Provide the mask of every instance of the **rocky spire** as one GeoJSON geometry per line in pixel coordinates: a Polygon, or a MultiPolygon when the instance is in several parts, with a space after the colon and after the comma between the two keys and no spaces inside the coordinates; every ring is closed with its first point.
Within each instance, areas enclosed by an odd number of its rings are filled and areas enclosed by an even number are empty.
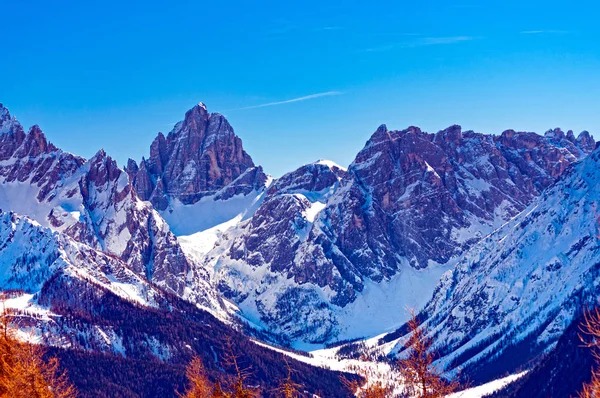
{"type": "Polygon", "coordinates": [[[589,132],[584,130],[578,136],[576,140],[576,144],[583,152],[588,154],[592,152],[595,148],[596,144],[593,137],[591,136],[589,132]]]}
{"type": "MultiPolygon", "coordinates": [[[[165,210],[172,201],[177,200],[184,204],[192,204],[204,197],[214,195],[223,188],[233,183],[248,170],[255,167],[251,158],[243,149],[242,142],[224,116],[217,113],[209,114],[204,104],[200,103],[186,112],[184,120],[178,123],[166,137],[160,132],[150,146],[150,156],[147,161],[142,161],[132,181],[140,197],[145,200],[150,200],[157,209],[165,210]]],[[[234,194],[246,194],[255,189],[264,185],[265,175],[261,172],[257,174],[257,180],[249,184],[245,180],[243,185],[233,189],[228,188],[227,192],[234,194]]]]}

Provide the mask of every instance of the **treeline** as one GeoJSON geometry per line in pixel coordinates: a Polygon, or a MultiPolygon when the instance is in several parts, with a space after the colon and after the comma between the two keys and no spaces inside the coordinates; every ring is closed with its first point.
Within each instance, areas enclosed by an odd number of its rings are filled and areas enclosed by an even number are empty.
{"type": "MultiPolygon", "coordinates": [[[[372,371],[359,367],[355,370],[363,377],[359,379],[341,379],[346,387],[350,396],[355,396],[361,398],[388,398],[394,396],[416,397],[423,398],[442,398],[456,390],[459,386],[457,382],[446,380],[433,364],[435,359],[431,349],[432,341],[427,335],[427,331],[421,327],[414,312],[407,324],[409,335],[404,347],[404,357],[395,364],[402,379],[390,382],[377,373],[375,378],[372,371]]],[[[184,394],[178,394],[182,398],[256,398],[262,396],[260,388],[250,386],[248,381],[253,369],[246,367],[242,367],[239,362],[239,358],[233,350],[233,345],[229,341],[226,351],[225,364],[235,371],[232,379],[223,374],[216,380],[211,380],[202,361],[199,357],[194,357],[187,368],[186,374],[188,381],[187,389],[184,394]]],[[[296,372],[285,359],[287,376],[277,382],[277,386],[272,389],[278,398],[298,398],[307,396],[303,386],[295,376],[296,372]]],[[[366,362],[371,358],[363,357],[362,359],[366,362]]]]}
{"type": "MultiPolygon", "coordinates": [[[[94,296],[96,306],[89,303],[73,315],[56,306],[52,310],[67,316],[57,318],[55,322],[65,322],[72,326],[93,325],[118,326],[126,350],[125,357],[82,351],[51,348],[45,352],[40,346],[20,342],[12,325],[15,314],[8,311],[2,313],[0,328],[0,397],[13,397],[68,398],[77,396],[88,397],[161,397],[176,396],[190,398],[310,397],[316,395],[329,398],[336,397],[384,398],[400,396],[426,398],[443,397],[460,387],[456,381],[445,379],[433,364],[436,359],[427,330],[414,313],[404,329],[406,337],[400,360],[392,364],[401,376],[401,381],[370,371],[367,366],[351,369],[360,375],[343,374],[313,367],[291,359],[280,353],[260,347],[245,337],[215,320],[212,316],[176,299],[170,302],[173,306],[170,312],[141,308],[118,299],[112,294],[94,296]],[[174,355],[168,362],[146,354],[140,343],[148,340],[148,335],[173,350],[174,355]],[[59,364],[59,356],[63,367],[69,370],[70,382],[59,364]],[[188,351],[187,359],[181,354],[188,351]],[[93,313],[84,309],[94,308],[93,313]]],[[[578,335],[588,347],[596,349],[600,340],[600,312],[596,311],[585,316],[578,335]]],[[[581,397],[600,397],[600,372],[594,372],[592,377],[581,390],[581,397]]],[[[356,342],[342,356],[356,358],[365,346],[356,342]]],[[[377,358],[362,358],[367,360],[379,359],[380,353],[373,353],[377,358]]]]}
{"type": "MultiPolygon", "coordinates": [[[[260,387],[264,397],[277,397],[271,389],[274,382],[286,377],[286,372],[283,354],[257,344],[243,334],[192,304],[166,292],[162,293],[161,309],[144,307],[128,301],[98,286],[90,286],[75,279],[55,278],[44,286],[40,299],[57,317],[53,317],[52,328],[48,333],[60,334],[62,341],[73,349],[58,351],[56,355],[61,357],[74,382],[85,395],[103,396],[103,389],[96,383],[80,371],[81,367],[91,365],[91,357],[98,358],[89,351],[106,352],[110,350],[104,338],[98,333],[98,329],[108,332],[111,340],[116,341],[124,356],[103,354],[100,358],[108,367],[99,371],[107,381],[112,374],[129,373],[133,375],[122,382],[141,392],[140,396],[174,396],[173,390],[183,391],[185,383],[185,368],[194,354],[201,358],[210,377],[215,381],[222,374],[230,374],[235,372],[222,361],[226,354],[226,342],[230,341],[242,364],[253,369],[251,384],[260,387]],[[162,391],[170,390],[169,394],[153,395],[150,388],[129,381],[143,376],[136,368],[141,363],[148,369],[154,365],[166,372],[177,371],[173,382],[161,376],[159,372],[151,373],[162,391]],[[107,357],[114,358],[114,362],[102,359],[107,357]]],[[[341,372],[314,367],[290,358],[290,363],[298,372],[298,381],[312,394],[330,398],[348,398],[348,392],[340,379],[341,372]]],[[[344,374],[348,378],[359,378],[354,375],[344,374]]]]}

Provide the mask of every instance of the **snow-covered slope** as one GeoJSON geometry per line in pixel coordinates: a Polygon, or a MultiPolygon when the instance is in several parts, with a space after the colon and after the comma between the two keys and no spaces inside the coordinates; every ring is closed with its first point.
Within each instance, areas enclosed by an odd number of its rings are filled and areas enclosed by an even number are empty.
{"type": "Polygon", "coordinates": [[[115,161],[102,150],[87,161],[57,148],[48,141],[38,126],[32,127],[27,134],[16,119],[10,116],[7,109],[1,106],[2,116],[0,126],[0,209],[26,215],[43,226],[69,236],[76,241],[120,259],[137,275],[180,296],[217,311],[217,294],[210,284],[208,274],[200,267],[195,267],[185,255],[168,225],[150,204],[139,199],[128,179],[127,174],[118,168],[115,161]]]}
{"type": "MultiPolygon", "coordinates": [[[[99,286],[127,300],[151,307],[156,306],[155,297],[159,294],[146,279],[137,275],[121,260],[73,240],[65,234],[53,231],[26,217],[10,212],[0,212],[0,284],[0,289],[22,291],[28,294],[26,302],[36,303],[43,288],[48,281],[59,276],[81,280],[88,284],[99,286]]],[[[21,305],[16,308],[25,309],[30,305],[21,305]]],[[[77,291],[67,292],[73,296],[77,296],[77,291]]]]}
{"type": "Polygon", "coordinates": [[[403,308],[408,305],[419,309],[430,296],[439,277],[463,252],[524,209],[572,163],[587,153],[590,136],[583,132],[578,139],[557,129],[548,132],[546,136],[509,130],[497,136],[466,132],[456,125],[432,135],[414,127],[401,131],[391,131],[381,125],[346,171],[330,162],[320,161],[302,167],[275,180],[253,216],[235,228],[221,233],[215,248],[206,258],[207,269],[215,268],[214,279],[220,290],[239,305],[244,316],[253,322],[296,341],[319,343],[327,341],[368,336],[396,328],[406,320],[403,308]]]}
{"type": "Polygon", "coordinates": [[[433,297],[424,309],[425,321],[442,355],[439,364],[451,371],[461,368],[464,372],[480,379],[513,370],[552,346],[584,306],[595,304],[600,291],[600,186],[600,149],[596,149],[590,156],[569,168],[557,183],[544,192],[526,211],[480,242],[464,255],[453,271],[446,273],[436,288],[433,297]]]}

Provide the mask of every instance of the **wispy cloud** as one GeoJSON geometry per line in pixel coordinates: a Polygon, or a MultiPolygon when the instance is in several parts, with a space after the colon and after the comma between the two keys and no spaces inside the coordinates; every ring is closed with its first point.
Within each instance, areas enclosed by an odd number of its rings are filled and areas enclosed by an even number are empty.
{"type": "Polygon", "coordinates": [[[378,52],[387,51],[400,48],[412,48],[417,47],[457,43],[469,41],[476,39],[475,37],[471,36],[450,36],[446,37],[428,37],[416,38],[416,39],[399,43],[394,43],[386,45],[369,48],[364,51],[371,52],[378,52]]]}
{"type": "Polygon", "coordinates": [[[333,31],[342,30],[345,28],[342,26],[326,26],[322,27],[315,28],[312,30],[316,32],[323,31],[333,31]]]}
{"type": "Polygon", "coordinates": [[[295,98],[286,100],[278,101],[249,106],[233,109],[231,110],[240,110],[267,107],[286,104],[305,101],[318,98],[330,96],[334,96],[344,94],[339,91],[326,91],[328,92],[317,93],[295,98]]]}
{"type": "Polygon", "coordinates": [[[559,30],[530,30],[526,31],[521,31],[520,34],[530,34],[528,35],[537,34],[564,34],[568,33],[567,31],[559,30]]]}

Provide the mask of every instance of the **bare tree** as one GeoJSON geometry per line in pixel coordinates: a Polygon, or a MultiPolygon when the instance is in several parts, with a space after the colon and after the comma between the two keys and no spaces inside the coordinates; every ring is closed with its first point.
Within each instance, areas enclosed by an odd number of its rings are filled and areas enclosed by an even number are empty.
{"type": "Polygon", "coordinates": [[[421,326],[416,316],[414,311],[410,311],[411,317],[407,324],[410,333],[408,339],[404,345],[407,356],[398,361],[398,365],[400,373],[403,379],[404,386],[408,393],[421,398],[434,398],[443,397],[455,391],[458,387],[458,383],[454,381],[449,381],[441,376],[441,372],[437,370],[433,364],[435,358],[431,349],[432,341],[427,335],[427,330],[421,326]]]}
{"type": "Polygon", "coordinates": [[[259,396],[259,391],[256,389],[248,388],[245,383],[252,373],[251,367],[241,367],[239,361],[239,356],[234,352],[233,345],[231,338],[227,338],[225,342],[225,364],[234,369],[235,373],[235,379],[233,389],[232,398],[254,398],[259,396]]]}
{"type": "MultiPolygon", "coordinates": [[[[584,319],[579,328],[581,332],[578,336],[585,346],[592,349],[592,353],[595,359],[597,364],[600,362],[600,353],[598,349],[600,348],[600,309],[597,308],[592,311],[586,311],[584,314],[584,319]]],[[[579,394],[579,398],[596,398],[600,397],[600,372],[598,368],[592,370],[592,380],[588,383],[584,383],[582,390],[579,394]]]]}
{"type": "Polygon", "coordinates": [[[303,386],[297,383],[292,380],[292,376],[293,370],[290,365],[288,360],[284,357],[285,362],[287,371],[287,376],[280,384],[276,389],[276,390],[282,397],[287,398],[295,398],[299,397],[300,392],[299,391],[303,386]]]}

